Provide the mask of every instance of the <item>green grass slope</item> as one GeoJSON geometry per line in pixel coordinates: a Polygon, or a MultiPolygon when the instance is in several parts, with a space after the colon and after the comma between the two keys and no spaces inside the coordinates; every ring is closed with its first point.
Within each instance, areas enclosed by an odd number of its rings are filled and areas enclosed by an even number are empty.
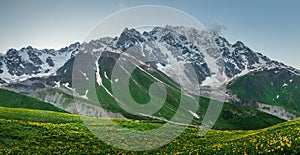
{"type": "Polygon", "coordinates": [[[2,89],[0,89],[0,106],[2,107],[21,108],[35,109],[44,110],[54,111],[61,112],[65,112],[65,111],[49,103],[47,103],[31,97],[10,91],[2,89]]]}
{"type": "Polygon", "coordinates": [[[255,106],[255,103],[258,102],[266,104],[284,107],[287,110],[299,116],[300,114],[300,103],[299,105],[300,97],[300,77],[290,73],[289,71],[282,69],[272,69],[272,70],[256,72],[243,76],[235,80],[228,85],[228,89],[229,89],[243,101],[241,102],[251,104],[255,106]]]}
{"type": "MultiPolygon", "coordinates": [[[[230,131],[226,130],[211,130],[204,136],[199,135],[199,128],[193,127],[188,127],[181,135],[165,146],[152,150],[140,152],[135,152],[117,149],[105,144],[96,137],[87,129],[78,116],[70,114],[47,111],[16,108],[8,108],[0,107],[0,154],[123,154],[205,154],[264,154],[268,153],[277,154],[300,154],[300,120],[285,122],[268,128],[256,130],[234,130],[230,131]]],[[[146,130],[159,127],[159,123],[144,122],[119,119],[114,121],[126,128],[141,130],[146,130]]],[[[100,119],[99,123],[103,125],[108,122],[106,119],[100,119]]],[[[97,118],[89,118],[92,120],[97,118]]]]}
{"type": "Polygon", "coordinates": [[[245,130],[249,130],[265,128],[276,124],[284,122],[284,120],[263,112],[261,112],[252,108],[236,105],[235,105],[228,103],[224,103],[224,105],[220,115],[215,124],[213,127],[215,129],[223,129],[238,130],[240,129],[245,130]]]}
{"type": "MultiPolygon", "coordinates": [[[[155,82],[159,82],[156,80],[158,79],[163,82],[167,92],[167,96],[164,105],[156,113],[152,114],[157,117],[161,117],[167,119],[172,118],[176,112],[180,103],[181,97],[181,91],[179,85],[163,73],[151,67],[145,66],[139,66],[142,68],[136,68],[130,76],[129,87],[130,92],[132,97],[137,103],[142,104],[149,102],[150,98],[148,91],[151,84],[155,82]]],[[[225,103],[223,110],[219,118],[215,124],[214,129],[253,129],[264,128],[284,121],[276,117],[259,111],[254,109],[236,105],[225,103]]],[[[115,80],[111,78],[111,72],[115,64],[115,59],[118,58],[118,54],[109,52],[104,52],[99,60],[100,71],[100,75],[102,78],[102,82],[104,86],[97,87],[97,91],[98,99],[102,107],[107,110],[112,112],[119,113],[123,114],[126,118],[135,119],[150,119],[141,116],[129,114],[121,108],[114,98],[109,95],[105,90],[104,87],[111,93],[111,82],[115,80]]],[[[194,119],[193,124],[200,125],[204,116],[206,113],[210,100],[201,96],[199,99],[199,107],[196,112],[200,117],[200,119],[194,119]]],[[[192,109],[188,107],[184,107],[183,109],[185,113],[181,116],[184,118],[189,115],[192,115],[187,111],[192,109]]]]}

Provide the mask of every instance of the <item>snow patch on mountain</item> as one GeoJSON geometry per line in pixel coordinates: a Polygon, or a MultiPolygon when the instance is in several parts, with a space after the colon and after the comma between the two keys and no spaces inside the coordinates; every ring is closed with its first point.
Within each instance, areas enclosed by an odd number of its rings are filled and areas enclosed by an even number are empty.
{"type": "Polygon", "coordinates": [[[199,119],[200,117],[200,116],[193,112],[194,111],[188,110],[188,112],[190,112],[195,118],[199,119]]]}

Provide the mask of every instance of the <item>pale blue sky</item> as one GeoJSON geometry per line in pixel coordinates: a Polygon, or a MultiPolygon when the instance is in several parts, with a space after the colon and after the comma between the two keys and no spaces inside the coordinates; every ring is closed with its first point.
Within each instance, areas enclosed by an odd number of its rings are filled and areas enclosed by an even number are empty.
{"type": "Polygon", "coordinates": [[[162,5],[176,8],[185,12],[191,15],[207,26],[212,25],[222,25],[223,29],[222,34],[232,42],[240,40],[253,49],[262,53],[272,58],[293,66],[300,69],[300,51],[298,47],[300,43],[300,17],[300,1],[294,0],[210,0],[203,1],[199,0],[190,1],[172,0],[163,1],[159,0],[152,1],[130,0],[101,1],[97,0],[88,1],[81,0],[0,0],[0,52],[4,53],[10,48],[19,48],[30,45],[39,48],[53,48],[58,49],[76,41],[82,42],[91,29],[102,19],[121,9],[141,5],[162,5]]]}

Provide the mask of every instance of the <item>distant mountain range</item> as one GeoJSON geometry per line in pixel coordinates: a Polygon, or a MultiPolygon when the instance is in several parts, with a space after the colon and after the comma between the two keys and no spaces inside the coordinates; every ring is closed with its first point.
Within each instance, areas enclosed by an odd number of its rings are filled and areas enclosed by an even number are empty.
{"type": "MultiPolygon", "coordinates": [[[[244,110],[254,114],[260,113],[256,109],[287,120],[296,119],[300,114],[300,87],[300,71],[294,68],[273,60],[262,54],[252,50],[240,41],[232,44],[222,37],[214,33],[203,30],[199,30],[192,28],[167,26],[165,27],[155,27],[151,31],[141,33],[134,29],[124,29],[120,36],[113,38],[102,38],[82,43],[75,43],[59,50],[47,49],[39,50],[29,46],[20,50],[12,49],[8,50],[6,54],[0,56],[0,78],[1,88],[25,94],[38,99],[49,102],[72,113],[102,117],[105,111],[111,117],[143,118],[149,116],[143,115],[137,116],[125,112],[120,108],[111,92],[111,83],[118,82],[118,79],[111,79],[111,70],[121,53],[125,53],[138,61],[145,62],[134,73],[130,89],[135,92],[133,96],[140,104],[150,99],[148,94],[149,82],[161,81],[167,88],[168,96],[165,104],[159,112],[153,115],[157,118],[168,119],[172,116],[178,107],[180,90],[174,72],[178,71],[194,69],[198,79],[203,103],[202,108],[207,107],[210,87],[214,87],[214,82],[218,81],[227,86],[226,102],[251,107],[244,110]],[[74,59],[84,54],[89,56],[93,62],[87,62],[93,64],[95,75],[91,76],[83,70],[81,76],[87,80],[87,85],[96,82],[97,96],[101,104],[101,108],[91,101],[92,96],[88,90],[76,90],[72,87],[72,75],[74,59]],[[213,45],[214,50],[204,48],[213,45]],[[71,94],[76,91],[78,95],[71,94]],[[218,79],[217,75],[223,79],[218,79]]],[[[205,112],[201,108],[192,113],[187,108],[184,116],[193,114],[199,116],[194,122],[200,121],[205,112]]],[[[246,114],[235,107],[226,104],[226,110],[233,115],[246,114]]],[[[222,113],[221,116],[229,126],[228,113],[222,113]]],[[[191,77],[189,72],[185,72],[180,76],[191,77]]],[[[230,119],[236,117],[231,115],[230,119]]]]}

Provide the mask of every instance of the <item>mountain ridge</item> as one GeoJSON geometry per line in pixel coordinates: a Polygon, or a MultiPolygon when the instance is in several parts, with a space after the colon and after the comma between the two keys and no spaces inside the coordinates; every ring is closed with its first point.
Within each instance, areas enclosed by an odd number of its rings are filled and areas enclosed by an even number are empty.
{"type": "MultiPolygon", "coordinates": [[[[280,62],[273,60],[262,54],[257,52],[253,51],[241,41],[237,41],[233,44],[229,43],[230,42],[223,37],[212,33],[209,33],[214,37],[216,44],[220,47],[220,51],[224,58],[225,59],[230,59],[227,65],[225,64],[226,69],[228,70],[226,73],[229,78],[237,75],[243,71],[242,69],[251,69],[257,66],[252,66],[259,61],[263,60],[269,65],[278,65],[276,67],[283,67],[288,68],[295,72],[296,74],[300,74],[300,71],[294,67],[288,66],[280,62]],[[240,59],[240,61],[245,61],[245,57],[243,60],[239,57],[246,54],[250,55],[254,58],[248,60],[250,64],[247,66],[240,64],[236,64],[234,68],[229,69],[232,64],[240,59]],[[231,55],[237,56],[235,58],[229,56],[231,55]]],[[[17,63],[15,67],[22,67],[26,64],[30,66],[27,68],[22,68],[25,70],[33,70],[31,75],[43,73],[41,70],[35,69],[33,65],[42,65],[46,64],[50,67],[53,67],[53,59],[47,59],[48,57],[42,62],[41,61],[42,54],[46,54],[50,55],[55,56],[68,51],[68,50],[72,50],[76,51],[83,45],[87,44],[86,42],[82,43],[77,42],[70,45],[59,50],[47,49],[47,48],[40,50],[36,49],[31,46],[24,47],[18,50],[12,48],[8,50],[5,54],[0,55],[0,77],[3,81],[3,74],[5,71],[3,71],[4,65],[8,63],[19,62],[19,64],[17,63]],[[26,51],[28,55],[33,55],[26,59],[26,51]],[[37,59],[36,55],[40,55],[39,59],[37,59]],[[24,59],[18,60],[18,56],[24,59]],[[27,64],[25,63],[29,61],[32,64],[27,64]],[[9,60],[10,57],[13,60],[9,60]],[[13,62],[6,62],[11,61],[13,62]]],[[[133,44],[146,41],[145,37],[150,36],[146,39],[154,39],[160,36],[160,41],[164,41],[174,46],[178,45],[178,43],[173,43],[174,39],[170,33],[171,32],[175,32],[175,30],[179,30],[182,32],[190,30],[191,31],[196,31],[193,28],[181,30],[184,27],[177,27],[167,26],[166,28],[160,27],[155,27],[152,31],[140,33],[134,29],[125,28],[119,37],[111,38],[102,38],[90,41],[91,42],[99,42],[106,43],[111,46],[115,48],[126,49],[126,46],[130,47],[133,44]],[[156,34],[159,32],[163,34],[166,33],[166,35],[156,34]],[[128,42],[124,42],[124,40],[128,42]],[[134,37],[127,37],[132,36],[134,37]]],[[[19,71],[13,71],[12,69],[6,71],[10,73],[5,75],[15,76],[21,76],[28,73],[23,73],[19,71]]],[[[192,51],[199,51],[196,47],[190,48],[183,46],[181,51],[184,53],[192,51]]],[[[195,60],[202,61],[203,57],[200,52],[200,56],[196,57],[195,60]]],[[[64,63],[69,59],[78,53],[74,52],[71,57],[67,56],[64,63]]],[[[179,33],[180,35],[181,41],[188,39],[179,33]]],[[[45,73],[48,72],[47,69],[43,69],[44,73],[45,73]]],[[[181,42],[181,44],[188,44],[188,42],[181,42]]],[[[189,46],[193,46],[192,44],[189,46]]],[[[48,74],[44,76],[48,76],[48,74]]]]}

